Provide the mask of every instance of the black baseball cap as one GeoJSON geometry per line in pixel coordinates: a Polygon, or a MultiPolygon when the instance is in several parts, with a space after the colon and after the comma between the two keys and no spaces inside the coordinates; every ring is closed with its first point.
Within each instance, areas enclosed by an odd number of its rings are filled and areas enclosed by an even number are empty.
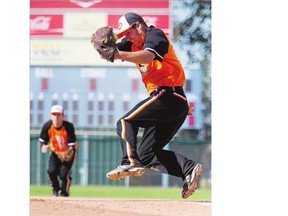
{"type": "Polygon", "coordinates": [[[124,32],[126,31],[136,23],[138,22],[141,23],[145,23],[145,22],[141,16],[135,13],[131,12],[130,12],[123,15],[121,16],[118,21],[118,26],[117,37],[120,38],[124,36],[124,32]]]}

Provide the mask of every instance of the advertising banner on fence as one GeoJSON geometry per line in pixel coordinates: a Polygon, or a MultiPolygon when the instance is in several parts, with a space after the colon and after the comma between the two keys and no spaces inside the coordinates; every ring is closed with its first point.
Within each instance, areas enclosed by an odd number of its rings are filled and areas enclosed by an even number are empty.
{"type": "Polygon", "coordinates": [[[63,40],[65,39],[37,40],[35,39],[30,41],[30,65],[33,66],[39,65],[54,66],[67,66],[65,65],[74,66],[82,65],[87,66],[133,66],[133,63],[124,62],[117,60],[113,63],[112,63],[100,58],[98,53],[94,49],[89,40],[63,40]]]}
{"type": "Polygon", "coordinates": [[[169,0],[156,0],[158,1],[152,0],[112,0],[114,1],[108,0],[63,0],[59,1],[43,0],[30,0],[30,8],[33,9],[62,9],[66,10],[75,9],[117,9],[134,9],[132,10],[145,8],[158,9],[169,8],[169,0]]]}
{"type": "Polygon", "coordinates": [[[32,37],[35,36],[43,36],[41,37],[50,36],[63,36],[63,30],[64,26],[63,19],[63,15],[43,14],[32,14],[34,15],[30,15],[30,34],[32,37]]]}
{"type": "MultiPolygon", "coordinates": [[[[171,36],[170,16],[169,14],[168,14],[141,14],[142,17],[147,24],[148,26],[152,25],[163,30],[165,34],[169,37],[171,36]]],[[[111,26],[116,29],[118,28],[118,19],[124,14],[122,14],[108,15],[108,25],[111,26]]]]}
{"type": "MultiPolygon", "coordinates": [[[[49,14],[34,14],[30,15],[30,33],[31,37],[58,37],[89,38],[95,31],[97,28],[108,25],[116,29],[118,28],[118,20],[122,14],[118,14],[96,13],[87,12],[87,13],[72,12],[70,13],[64,13],[59,15],[49,14]]],[[[148,25],[148,26],[152,25],[163,30],[168,37],[171,37],[170,15],[166,14],[140,14],[148,25]]]]}
{"type": "Polygon", "coordinates": [[[64,37],[83,38],[90,38],[93,32],[94,33],[99,27],[106,26],[107,24],[107,13],[77,13],[73,12],[75,13],[65,13],[64,18],[65,23],[64,30],[64,37]]]}

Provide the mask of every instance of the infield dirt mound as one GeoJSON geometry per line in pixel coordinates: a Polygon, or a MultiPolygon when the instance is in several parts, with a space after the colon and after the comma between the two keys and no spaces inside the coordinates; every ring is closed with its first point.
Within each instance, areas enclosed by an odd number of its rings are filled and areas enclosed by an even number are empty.
{"type": "Polygon", "coordinates": [[[42,197],[30,196],[30,216],[97,216],[168,216],[211,216],[211,202],[205,201],[178,200],[138,199],[130,199],[86,198],[79,198],[71,197],[67,198],[63,197],[42,197]]]}

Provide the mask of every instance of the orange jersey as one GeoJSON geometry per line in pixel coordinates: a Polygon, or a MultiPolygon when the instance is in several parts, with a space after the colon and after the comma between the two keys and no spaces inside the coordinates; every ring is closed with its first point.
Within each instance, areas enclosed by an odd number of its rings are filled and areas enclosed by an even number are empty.
{"type": "Polygon", "coordinates": [[[67,132],[65,129],[65,127],[60,128],[62,129],[57,130],[52,124],[49,130],[48,129],[48,134],[50,138],[50,147],[51,151],[56,152],[63,152],[68,150],[67,132]]]}
{"type": "Polygon", "coordinates": [[[40,136],[39,141],[44,144],[48,144],[49,143],[51,151],[54,152],[62,152],[67,151],[69,146],[74,146],[76,149],[78,144],[76,138],[74,127],[72,124],[66,121],[63,121],[63,125],[59,128],[55,128],[52,124],[52,121],[47,121],[44,125],[40,134],[40,136]]]}
{"type": "MultiPolygon", "coordinates": [[[[165,35],[163,31],[152,26],[150,26],[146,35],[144,45],[144,49],[153,52],[156,56],[152,62],[148,64],[136,64],[136,66],[140,72],[142,76],[142,80],[149,94],[150,94],[160,86],[183,86],[185,82],[185,75],[184,70],[179,60],[176,55],[172,45],[165,35]]],[[[136,51],[143,50],[138,48],[133,44],[128,42],[124,39],[118,47],[120,50],[131,51],[136,51]]]]}

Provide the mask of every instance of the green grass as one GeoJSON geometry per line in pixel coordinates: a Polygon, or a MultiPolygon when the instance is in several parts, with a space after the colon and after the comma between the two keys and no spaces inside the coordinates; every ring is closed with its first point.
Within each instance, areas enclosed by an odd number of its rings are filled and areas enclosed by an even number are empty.
{"type": "MultiPolygon", "coordinates": [[[[182,199],[181,194],[182,188],[172,188],[150,187],[130,187],[128,188],[116,186],[86,186],[72,185],[70,189],[71,197],[79,197],[102,198],[141,198],[146,199],[144,198],[155,199],[182,199]]],[[[51,190],[50,186],[38,186],[30,185],[30,196],[51,196],[51,190]]],[[[211,201],[211,189],[203,189],[199,188],[194,192],[193,196],[189,197],[190,200],[200,200],[211,201]]]]}

